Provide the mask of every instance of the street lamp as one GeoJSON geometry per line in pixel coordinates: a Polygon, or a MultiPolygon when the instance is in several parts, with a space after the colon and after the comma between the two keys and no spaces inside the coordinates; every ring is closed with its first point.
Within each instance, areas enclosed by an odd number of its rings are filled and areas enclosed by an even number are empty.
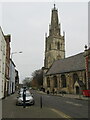
{"type": "Polygon", "coordinates": [[[19,52],[12,52],[11,55],[11,61],[12,59],[13,54],[24,53],[21,51],[19,52]]]}

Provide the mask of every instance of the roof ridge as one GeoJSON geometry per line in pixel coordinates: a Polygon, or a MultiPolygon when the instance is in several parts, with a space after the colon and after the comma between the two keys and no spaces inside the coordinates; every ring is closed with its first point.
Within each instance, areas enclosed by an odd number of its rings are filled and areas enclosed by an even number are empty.
{"type": "Polygon", "coordinates": [[[82,53],[79,53],[75,55],[74,55],[64,58],[56,60],[55,61],[55,62],[64,60],[70,58],[77,56],[81,54],[84,54],[84,52],[80,52],[82,53]]]}

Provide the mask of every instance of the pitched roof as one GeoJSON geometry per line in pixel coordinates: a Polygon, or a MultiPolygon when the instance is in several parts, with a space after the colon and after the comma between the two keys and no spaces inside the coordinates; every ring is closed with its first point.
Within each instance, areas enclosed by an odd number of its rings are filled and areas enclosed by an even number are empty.
{"type": "Polygon", "coordinates": [[[59,73],[62,73],[74,71],[84,70],[85,68],[85,62],[84,53],[80,53],[78,54],[64,59],[58,60],[55,61],[47,73],[47,75],[59,73]]]}

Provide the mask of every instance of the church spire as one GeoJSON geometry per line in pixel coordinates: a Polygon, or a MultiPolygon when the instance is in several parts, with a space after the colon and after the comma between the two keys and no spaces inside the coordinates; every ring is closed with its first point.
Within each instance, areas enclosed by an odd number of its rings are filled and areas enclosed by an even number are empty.
{"type": "Polygon", "coordinates": [[[56,9],[55,4],[54,5],[54,9],[56,9]]]}
{"type": "Polygon", "coordinates": [[[56,7],[54,3],[54,8],[52,9],[51,20],[51,24],[49,30],[49,34],[50,36],[54,35],[55,36],[60,35],[60,26],[58,18],[58,9],[57,11],[56,7]]]}

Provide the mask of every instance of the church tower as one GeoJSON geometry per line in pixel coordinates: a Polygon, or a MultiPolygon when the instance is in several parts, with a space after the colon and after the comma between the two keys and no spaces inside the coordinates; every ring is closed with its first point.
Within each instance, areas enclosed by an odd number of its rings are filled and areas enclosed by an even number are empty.
{"type": "Polygon", "coordinates": [[[49,26],[49,34],[48,38],[46,35],[45,37],[46,41],[45,39],[45,57],[44,64],[44,68],[49,69],[51,65],[52,65],[55,60],[61,59],[65,58],[65,40],[64,40],[65,38],[66,37],[61,35],[61,31],[58,17],[58,11],[55,6],[55,5],[54,3],[54,8],[52,9],[51,20],[51,24],[49,26]]]}

